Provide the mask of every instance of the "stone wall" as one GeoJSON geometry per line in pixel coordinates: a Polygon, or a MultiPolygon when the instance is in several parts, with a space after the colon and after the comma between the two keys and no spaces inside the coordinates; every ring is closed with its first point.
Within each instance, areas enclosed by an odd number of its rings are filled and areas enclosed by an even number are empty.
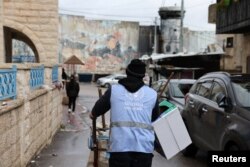
{"type": "MultiPolygon", "coordinates": [[[[35,45],[38,51],[39,55],[40,63],[44,63],[49,59],[51,63],[56,63],[58,60],[57,54],[58,50],[58,0],[24,0],[26,1],[20,0],[0,0],[0,2],[3,1],[3,8],[0,4],[0,13],[2,10],[2,25],[0,19],[0,30],[2,30],[2,26],[7,26],[8,27],[15,29],[23,33],[29,37],[35,45]]],[[[0,62],[4,62],[4,54],[1,52],[0,62]]],[[[0,33],[0,39],[2,41],[2,36],[0,33]]],[[[0,45],[0,52],[2,47],[4,47],[0,45]]],[[[1,45],[4,44],[0,41],[1,45]]]]}
{"type": "MultiPolygon", "coordinates": [[[[26,65],[17,65],[18,70],[17,77],[19,80],[17,84],[18,92],[16,100],[10,100],[6,101],[8,105],[2,106],[0,104],[0,166],[7,167],[25,167],[34,155],[38,154],[47,144],[51,143],[53,137],[59,128],[62,118],[62,104],[61,106],[62,99],[61,92],[51,83],[51,79],[44,83],[48,83],[43,88],[32,90],[29,87],[27,76],[29,76],[30,71],[26,68],[23,67],[26,65]]],[[[46,71],[51,71],[51,67],[46,67],[46,71]]],[[[1,66],[1,68],[6,68],[7,64],[5,67],[1,66]]],[[[50,78],[49,76],[44,78],[50,78]]]]}
{"type": "Polygon", "coordinates": [[[40,63],[46,64],[45,67],[45,84],[43,88],[34,90],[30,89],[29,85],[30,67],[40,66],[42,64],[16,64],[18,69],[17,76],[17,99],[7,101],[7,105],[2,106],[2,100],[0,103],[0,167],[25,167],[32,157],[38,153],[45,145],[51,142],[52,138],[60,126],[62,114],[62,107],[61,103],[62,97],[60,91],[52,84],[51,77],[52,66],[58,63],[58,0],[0,0],[0,69],[6,69],[11,68],[13,64],[6,64],[5,56],[3,27],[9,27],[25,34],[32,42],[37,50],[40,63]]]}
{"type": "Polygon", "coordinates": [[[247,44],[246,46],[244,42],[244,38],[243,34],[235,34],[233,38],[233,48],[227,48],[226,51],[230,51],[231,53],[233,52],[231,60],[234,60],[230,62],[230,61],[230,57],[226,63],[227,67],[228,68],[230,68],[230,65],[231,64],[231,65],[235,70],[236,71],[242,72],[246,70],[243,69],[243,64],[246,64],[246,60],[245,62],[244,59],[245,55],[244,55],[247,48],[247,44]],[[230,63],[230,64],[227,64],[228,63],[230,63]]]}
{"type": "Polygon", "coordinates": [[[250,44],[250,36],[249,34],[245,34],[244,37],[244,42],[243,40],[245,47],[245,48],[242,60],[241,59],[242,64],[242,68],[244,73],[248,73],[246,72],[250,73],[250,71],[246,71],[248,70],[246,69],[250,67],[249,61],[247,61],[247,58],[250,57],[250,46],[249,48],[250,44]]]}
{"type": "Polygon", "coordinates": [[[250,36],[245,34],[229,34],[225,35],[218,35],[218,40],[221,41],[222,44],[224,39],[225,51],[225,56],[221,58],[221,69],[226,71],[235,72],[241,72],[246,73],[247,65],[247,56],[249,55],[250,51],[249,45],[250,43],[250,36]],[[233,47],[226,47],[226,39],[230,37],[231,38],[233,38],[233,47]]]}
{"type": "Polygon", "coordinates": [[[15,101],[15,102],[10,108],[10,105],[8,106],[9,108],[4,110],[2,109],[1,108],[0,115],[0,165],[3,167],[11,166],[16,167],[21,166],[21,120],[20,116],[23,109],[22,107],[23,101],[19,100],[21,101],[15,101]]]}
{"type": "MultiPolygon", "coordinates": [[[[2,16],[3,10],[3,2],[2,4],[3,0],[0,0],[0,55],[4,55],[3,52],[4,54],[3,49],[3,29],[2,22],[2,18],[3,14],[2,16]]],[[[0,56],[0,62],[3,62],[4,60],[4,56],[0,56]]]]}

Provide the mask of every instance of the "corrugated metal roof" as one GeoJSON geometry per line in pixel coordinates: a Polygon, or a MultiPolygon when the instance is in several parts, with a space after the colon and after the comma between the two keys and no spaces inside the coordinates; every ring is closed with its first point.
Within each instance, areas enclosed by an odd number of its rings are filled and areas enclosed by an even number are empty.
{"type": "Polygon", "coordinates": [[[139,59],[144,60],[149,60],[147,59],[158,60],[168,58],[180,57],[184,57],[199,56],[215,55],[224,55],[224,52],[201,52],[195,53],[197,52],[184,53],[180,52],[182,53],[172,54],[158,54],[154,53],[150,56],[145,56],[145,55],[141,58],[139,59]]]}

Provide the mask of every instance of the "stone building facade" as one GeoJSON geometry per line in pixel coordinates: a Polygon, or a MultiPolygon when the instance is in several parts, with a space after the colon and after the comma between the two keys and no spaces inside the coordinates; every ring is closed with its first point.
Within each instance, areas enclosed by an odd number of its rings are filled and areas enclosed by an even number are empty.
{"type": "Polygon", "coordinates": [[[230,3],[222,3],[222,0],[217,0],[216,3],[209,5],[209,15],[208,19],[209,23],[216,24],[216,34],[218,35],[218,39],[220,40],[224,47],[225,53],[224,57],[221,60],[221,66],[223,70],[236,73],[250,73],[250,37],[249,33],[250,23],[250,0],[244,0],[230,1],[230,3]]]}
{"type": "Polygon", "coordinates": [[[59,23],[58,16],[58,0],[25,0],[27,1],[19,0],[1,0],[0,3],[1,8],[0,9],[0,35],[1,39],[0,44],[1,42],[0,51],[0,62],[6,62],[6,58],[10,55],[4,55],[3,47],[10,47],[5,43],[4,38],[6,40],[8,32],[3,32],[3,28],[9,28],[14,29],[17,33],[21,33],[27,36],[32,42],[34,46],[38,53],[38,61],[36,62],[45,63],[49,59],[52,64],[58,62],[58,21],[59,23]]]}
{"type": "Polygon", "coordinates": [[[0,0],[0,75],[3,76],[2,69],[12,69],[12,40],[19,40],[25,42],[35,53],[36,59],[36,63],[15,64],[17,69],[16,78],[16,99],[6,99],[0,101],[0,167],[25,167],[33,157],[39,153],[47,144],[51,143],[53,137],[60,127],[62,116],[62,94],[56,87],[52,81],[52,68],[58,64],[58,0],[0,0]],[[44,65],[44,85],[36,89],[32,89],[29,82],[32,68],[36,67],[44,65]]]}
{"type": "Polygon", "coordinates": [[[225,71],[237,73],[242,73],[240,72],[246,73],[250,73],[250,47],[249,49],[250,41],[250,35],[248,34],[218,34],[217,37],[224,49],[225,53],[225,54],[221,59],[221,69],[225,71]]]}
{"type": "Polygon", "coordinates": [[[4,54],[3,49],[4,45],[3,44],[3,26],[2,21],[3,23],[2,19],[3,21],[3,0],[0,0],[0,51],[1,55],[0,58],[0,62],[3,62],[3,52],[4,54]]]}

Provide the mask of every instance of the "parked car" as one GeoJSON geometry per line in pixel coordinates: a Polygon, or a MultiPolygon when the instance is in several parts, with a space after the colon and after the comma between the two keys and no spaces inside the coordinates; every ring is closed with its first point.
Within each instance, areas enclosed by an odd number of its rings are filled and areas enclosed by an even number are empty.
{"type": "Polygon", "coordinates": [[[206,151],[213,150],[217,151],[224,150],[250,150],[250,74],[241,74],[235,75],[224,72],[212,72],[214,73],[209,73],[201,77],[193,86],[185,98],[185,106],[182,115],[193,143],[183,151],[184,155],[195,155],[198,148],[206,151]]]}
{"type": "MultiPolygon", "coordinates": [[[[170,79],[170,81],[166,87],[161,97],[160,96],[160,101],[165,100],[167,100],[177,106],[181,114],[184,106],[184,98],[186,94],[192,86],[196,81],[197,80],[191,79],[170,79]]],[[[164,87],[167,81],[166,79],[160,79],[152,84],[152,88],[155,89],[160,95],[160,93],[164,87]]]]}
{"type": "Polygon", "coordinates": [[[106,87],[107,88],[111,86],[113,84],[117,84],[119,80],[126,77],[126,75],[124,74],[112,74],[104,77],[102,77],[96,80],[98,81],[96,82],[98,86],[106,87]]]}

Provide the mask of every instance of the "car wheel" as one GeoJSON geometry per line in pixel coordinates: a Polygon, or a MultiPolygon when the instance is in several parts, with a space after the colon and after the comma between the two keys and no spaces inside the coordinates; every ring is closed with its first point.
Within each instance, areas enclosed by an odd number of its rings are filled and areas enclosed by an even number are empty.
{"type": "Polygon", "coordinates": [[[191,157],[195,156],[198,150],[198,148],[193,144],[191,144],[183,150],[182,153],[184,156],[191,157]]]}
{"type": "Polygon", "coordinates": [[[108,83],[107,82],[104,86],[107,88],[110,88],[111,85],[108,83]]]}

